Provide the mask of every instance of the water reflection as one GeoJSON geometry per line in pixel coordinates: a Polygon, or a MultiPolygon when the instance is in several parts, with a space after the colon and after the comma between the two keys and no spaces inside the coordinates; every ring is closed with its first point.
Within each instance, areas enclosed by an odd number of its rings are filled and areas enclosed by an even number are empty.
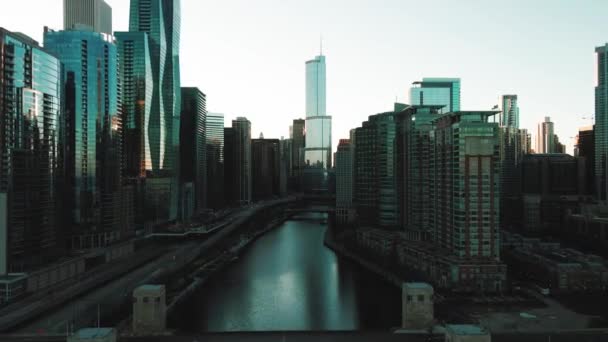
{"type": "Polygon", "coordinates": [[[218,331],[320,330],[386,329],[399,324],[399,291],[350,263],[340,259],[322,244],[327,225],[320,225],[318,220],[325,218],[319,214],[310,214],[311,221],[301,220],[285,222],[282,226],[270,232],[258,240],[233,264],[218,274],[195,295],[190,305],[182,314],[179,329],[191,332],[218,331]]]}

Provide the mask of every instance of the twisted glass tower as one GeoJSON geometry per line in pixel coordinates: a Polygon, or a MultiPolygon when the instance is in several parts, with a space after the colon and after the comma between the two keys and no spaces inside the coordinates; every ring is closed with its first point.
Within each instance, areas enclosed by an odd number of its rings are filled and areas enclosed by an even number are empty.
{"type": "Polygon", "coordinates": [[[159,155],[159,169],[150,176],[158,179],[153,181],[155,190],[171,192],[158,197],[157,204],[167,203],[160,198],[168,198],[170,204],[167,210],[167,219],[172,220],[177,217],[177,206],[179,183],[178,179],[179,173],[179,135],[181,104],[181,91],[179,61],[180,22],[180,0],[131,0],[129,32],[146,32],[149,38],[150,56],[153,84],[150,121],[150,125],[157,128],[150,131],[152,141],[159,141],[156,145],[150,147],[152,155],[159,155]]]}

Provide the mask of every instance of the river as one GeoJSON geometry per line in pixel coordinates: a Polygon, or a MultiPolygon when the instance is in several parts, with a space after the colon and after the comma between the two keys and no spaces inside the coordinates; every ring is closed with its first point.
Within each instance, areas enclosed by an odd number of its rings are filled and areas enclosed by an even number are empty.
{"type": "Polygon", "coordinates": [[[310,213],[300,217],[305,219],[287,221],[255,241],[243,252],[239,259],[219,272],[188,301],[173,320],[173,328],[186,332],[279,331],[293,330],[308,331],[346,330],[387,330],[400,324],[400,290],[349,261],[340,258],[322,244],[327,225],[323,221],[326,215],[310,213]]]}

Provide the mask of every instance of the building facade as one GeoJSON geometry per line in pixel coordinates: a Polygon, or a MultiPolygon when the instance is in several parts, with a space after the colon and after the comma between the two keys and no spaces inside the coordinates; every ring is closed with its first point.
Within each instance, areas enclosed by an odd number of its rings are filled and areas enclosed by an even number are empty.
{"type": "Polygon", "coordinates": [[[336,219],[338,223],[342,224],[354,222],[355,216],[353,201],[353,147],[349,139],[341,139],[335,156],[336,186],[336,219]]]}
{"type": "Polygon", "coordinates": [[[538,124],[537,134],[536,139],[536,148],[535,152],[540,154],[551,153],[556,153],[555,150],[556,145],[555,143],[554,124],[549,117],[545,117],[544,121],[538,124]]]}
{"type": "Polygon", "coordinates": [[[410,88],[410,101],[411,105],[438,105],[443,107],[439,112],[444,113],[451,112],[460,110],[460,78],[425,78],[421,81],[414,82],[412,88],[410,88]]]}
{"type": "Polygon", "coordinates": [[[500,162],[498,157],[499,147],[499,128],[497,123],[488,122],[488,118],[498,112],[478,111],[468,111],[451,113],[435,120],[434,143],[431,152],[431,167],[434,179],[432,186],[432,200],[435,204],[434,213],[431,218],[436,244],[460,258],[475,258],[499,261],[500,252],[499,245],[499,230],[500,162]]]}
{"type": "Polygon", "coordinates": [[[331,141],[332,122],[326,111],[326,71],[325,56],[321,55],[306,62],[306,125],[305,130],[306,134],[304,158],[305,169],[303,174],[304,180],[304,190],[308,192],[327,191],[328,183],[328,171],[331,167],[332,150],[331,141]]]}
{"type": "Polygon", "coordinates": [[[122,190],[122,177],[123,159],[122,150],[123,124],[117,50],[113,37],[105,34],[91,31],[53,31],[46,29],[44,35],[45,47],[59,58],[64,66],[65,92],[65,115],[62,121],[64,142],[63,144],[64,194],[63,204],[65,208],[64,226],[72,228],[71,237],[71,245],[75,248],[92,248],[104,246],[126,237],[132,228],[130,222],[123,220],[124,210],[129,207],[123,202],[122,190]]]}
{"type": "Polygon", "coordinates": [[[608,160],[608,43],[595,49],[596,55],[597,67],[596,68],[597,72],[595,92],[595,176],[596,195],[597,199],[603,201],[607,199],[608,185],[607,177],[608,173],[606,172],[608,160]]]}
{"type": "Polygon", "coordinates": [[[180,149],[180,186],[183,188],[180,196],[180,215],[181,219],[186,219],[189,217],[187,209],[190,207],[187,203],[193,203],[194,213],[199,213],[207,208],[207,156],[206,152],[207,142],[207,125],[206,95],[197,88],[187,88],[185,87],[181,89],[181,110],[180,149]],[[188,195],[187,184],[192,184],[194,192],[193,201],[188,195]]]}
{"type": "Polygon", "coordinates": [[[112,26],[112,8],[103,0],[63,0],[64,30],[76,29],[83,26],[89,27],[94,31],[112,35],[113,31],[112,26]]]}
{"type": "Polygon", "coordinates": [[[362,224],[376,225],[388,229],[397,229],[399,221],[398,207],[397,184],[395,143],[397,131],[397,123],[395,117],[395,112],[387,112],[371,116],[355,132],[354,173],[354,187],[353,194],[358,218],[362,224]]]}
{"type": "Polygon", "coordinates": [[[225,141],[225,177],[226,193],[229,197],[228,202],[232,204],[246,204],[251,202],[252,198],[252,181],[251,138],[251,123],[246,117],[240,117],[232,121],[232,127],[224,129],[225,141]]]}
{"type": "Polygon", "coordinates": [[[152,125],[159,127],[155,131],[158,137],[152,140],[160,140],[160,146],[154,146],[161,156],[160,170],[155,174],[149,176],[159,179],[152,182],[165,185],[152,187],[156,190],[170,192],[166,193],[151,192],[152,188],[147,189],[151,202],[150,206],[158,215],[158,222],[175,220],[178,214],[179,180],[179,141],[181,94],[179,52],[181,19],[180,14],[180,0],[131,0],[129,32],[147,32],[149,40],[152,75],[154,85],[152,96],[152,125]],[[156,203],[163,207],[155,208],[156,203]]]}
{"type": "Polygon", "coordinates": [[[208,207],[216,210],[222,208],[225,202],[224,189],[224,115],[216,113],[207,113],[206,123],[207,135],[207,144],[206,148],[207,160],[207,199],[208,207]]]}
{"type": "Polygon", "coordinates": [[[517,95],[504,95],[500,97],[499,105],[500,105],[499,109],[501,110],[500,125],[503,127],[511,127],[519,130],[519,109],[517,101],[517,95]]]}
{"type": "Polygon", "coordinates": [[[305,126],[306,120],[302,119],[294,119],[293,121],[291,133],[292,143],[292,170],[290,175],[292,180],[291,182],[292,186],[295,190],[300,191],[301,187],[301,183],[302,171],[305,165],[304,160],[305,138],[305,126]]]}
{"type": "Polygon", "coordinates": [[[584,158],[586,175],[585,180],[585,192],[589,194],[595,194],[595,150],[595,126],[580,127],[574,151],[574,156],[580,158],[584,158]]]}
{"type": "Polygon", "coordinates": [[[255,181],[252,184],[252,200],[257,201],[267,199],[280,195],[280,168],[281,164],[280,145],[280,140],[276,139],[260,139],[251,139],[251,169],[252,177],[255,181]]]}
{"type": "Polygon", "coordinates": [[[60,197],[59,178],[60,172],[61,102],[63,91],[61,87],[61,64],[59,59],[40,47],[34,40],[20,33],[14,33],[0,28],[0,134],[0,276],[4,276],[11,272],[27,271],[47,262],[56,256],[61,243],[58,230],[60,221],[59,208],[60,197]]]}

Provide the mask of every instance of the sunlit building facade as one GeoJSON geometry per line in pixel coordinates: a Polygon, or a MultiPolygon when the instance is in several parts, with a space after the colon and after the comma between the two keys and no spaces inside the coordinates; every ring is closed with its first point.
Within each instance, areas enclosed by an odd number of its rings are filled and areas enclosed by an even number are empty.
{"type": "Polygon", "coordinates": [[[410,88],[410,105],[439,105],[444,107],[439,111],[442,113],[454,112],[460,110],[460,92],[461,84],[459,78],[425,78],[421,81],[414,82],[412,88],[410,88]]]}
{"type": "Polygon", "coordinates": [[[57,233],[59,218],[57,214],[60,192],[58,187],[60,147],[60,116],[62,91],[61,86],[61,65],[59,60],[42,48],[31,38],[19,33],[13,33],[0,28],[0,112],[0,218],[0,278],[11,272],[27,271],[49,261],[57,252],[58,240],[57,233]]]}

